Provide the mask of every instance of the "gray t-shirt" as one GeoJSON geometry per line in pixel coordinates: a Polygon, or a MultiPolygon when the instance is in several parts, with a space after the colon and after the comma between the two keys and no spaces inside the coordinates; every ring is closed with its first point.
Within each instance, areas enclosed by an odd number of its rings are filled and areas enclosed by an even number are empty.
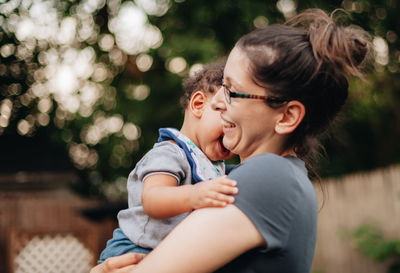
{"type": "Polygon", "coordinates": [[[254,273],[258,272],[285,273],[309,273],[314,254],[316,238],[317,204],[314,188],[307,176],[307,171],[302,160],[292,157],[283,157],[272,154],[262,154],[249,159],[230,172],[229,177],[238,182],[239,193],[235,198],[235,205],[252,221],[267,243],[267,247],[254,249],[243,254],[216,272],[221,273],[254,273]]]}
{"type": "Polygon", "coordinates": [[[191,184],[192,178],[191,169],[183,150],[177,145],[168,141],[156,143],[152,149],[137,163],[133,171],[129,174],[128,181],[128,209],[123,210],[118,213],[118,217],[119,225],[124,234],[134,243],[139,246],[146,248],[155,248],[166,235],[180,222],[189,214],[187,213],[182,214],[166,219],[156,219],[152,218],[145,213],[142,205],[141,198],[143,183],[147,176],[157,174],[165,174],[170,175],[176,178],[178,187],[180,185],[191,184]]]}

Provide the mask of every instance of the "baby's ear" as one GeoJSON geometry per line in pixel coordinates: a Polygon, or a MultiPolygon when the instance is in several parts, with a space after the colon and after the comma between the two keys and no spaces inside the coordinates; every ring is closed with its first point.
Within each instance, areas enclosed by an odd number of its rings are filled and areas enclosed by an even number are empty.
{"type": "Polygon", "coordinates": [[[201,91],[196,91],[191,97],[190,101],[188,106],[190,111],[194,114],[193,115],[199,118],[201,118],[201,117],[203,113],[205,105],[206,107],[207,98],[205,94],[201,91]]]}

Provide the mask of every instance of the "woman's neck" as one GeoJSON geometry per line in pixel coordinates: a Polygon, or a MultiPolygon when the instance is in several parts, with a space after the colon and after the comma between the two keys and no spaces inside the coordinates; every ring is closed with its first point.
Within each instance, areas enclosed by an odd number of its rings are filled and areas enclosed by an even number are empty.
{"type": "Polygon", "coordinates": [[[287,150],[279,151],[260,151],[247,156],[240,156],[240,162],[242,163],[248,159],[252,157],[260,154],[269,153],[275,154],[284,157],[290,156],[294,157],[298,157],[297,156],[293,149],[285,149],[287,150]]]}
{"type": "Polygon", "coordinates": [[[287,150],[281,153],[280,156],[284,156],[282,157],[288,156],[297,157],[297,156],[293,149],[288,149],[290,150],[287,150]]]}

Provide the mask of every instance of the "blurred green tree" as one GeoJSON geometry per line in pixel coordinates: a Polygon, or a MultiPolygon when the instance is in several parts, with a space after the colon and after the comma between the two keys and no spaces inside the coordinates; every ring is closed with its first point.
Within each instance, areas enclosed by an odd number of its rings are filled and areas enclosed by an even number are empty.
{"type": "Polygon", "coordinates": [[[346,21],[363,26],[373,35],[375,51],[374,67],[368,76],[368,83],[352,80],[350,101],[334,134],[324,139],[327,156],[319,162],[320,173],[324,176],[341,175],[349,172],[374,168],[400,162],[400,146],[395,144],[400,135],[399,87],[400,39],[399,4],[394,0],[349,1],[305,1],[281,0],[274,2],[240,0],[230,1],[138,0],[134,1],[106,0],[73,1],[69,0],[12,0],[0,2],[0,143],[5,147],[17,147],[1,155],[2,172],[30,169],[36,166],[28,161],[17,161],[12,169],[9,158],[30,158],[27,151],[15,152],[22,138],[39,138],[52,144],[47,149],[58,147],[59,154],[68,154],[74,167],[81,176],[76,191],[91,196],[100,194],[110,199],[121,198],[127,175],[137,161],[153,144],[157,137],[157,128],[167,126],[178,127],[181,121],[181,110],[178,103],[181,92],[181,79],[204,64],[226,55],[239,37],[253,29],[280,22],[306,8],[317,7],[330,11],[341,7],[350,15],[346,21]]]}

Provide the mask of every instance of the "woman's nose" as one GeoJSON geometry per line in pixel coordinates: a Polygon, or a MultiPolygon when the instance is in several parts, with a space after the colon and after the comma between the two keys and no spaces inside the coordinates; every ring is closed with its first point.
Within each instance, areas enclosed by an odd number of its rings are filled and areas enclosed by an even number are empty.
{"type": "Polygon", "coordinates": [[[214,95],[211,101],[211,106],[213,110],[218,111],[224,111],[226,108],[225,100],[224,95],[223,87],[221,86],[214,95]]]}

